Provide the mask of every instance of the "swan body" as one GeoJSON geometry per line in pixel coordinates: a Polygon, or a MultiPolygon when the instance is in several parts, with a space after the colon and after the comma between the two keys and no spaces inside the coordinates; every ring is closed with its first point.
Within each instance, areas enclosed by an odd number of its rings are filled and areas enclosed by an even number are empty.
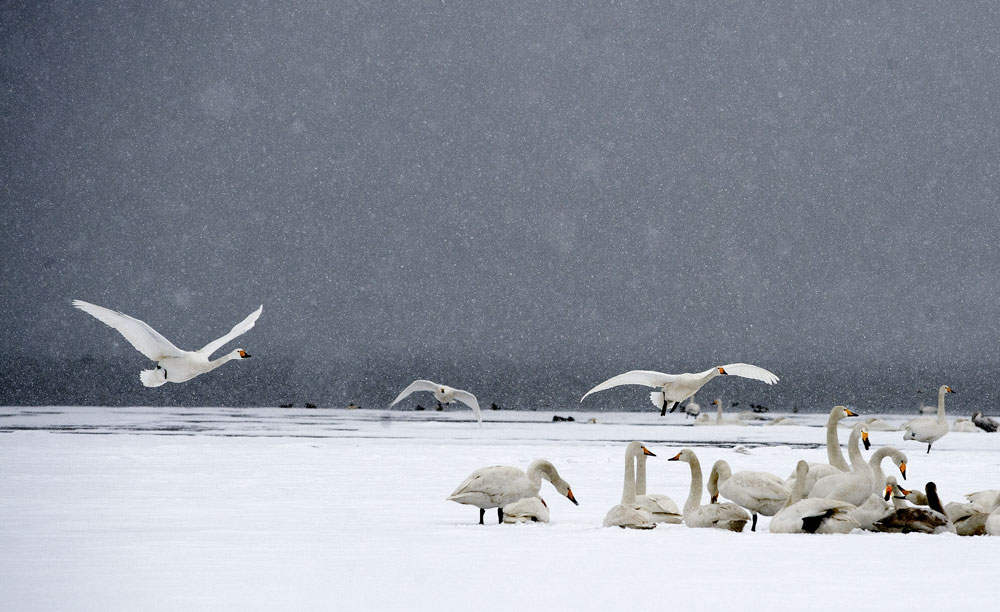
{"type": "Polygon", "coordinates": [[[964,433],[984,433],[984,430],[979,427],[970,419],[956,419],[951,426],[950,431],[964,433]]]}
{"type": "Polygon", "coordinates": [[[761,381],[772,385],[780,379],[772,373],[753,364],[735,363],[714,367],[699,373],[668,374],[654,371],[634,370],[615,376],[597,385],[585,393],[581,402],[590,394],[623,385],[642,385],[658,389],[650,394],[651,402],[661,409],[661,416],[665,414],[668,410],[672,412],[678,404],[693,395],[704,385],[716,376],[725,375],[734,375],[761,381]]]}
{"type": "Polygon", "coordinates": [[[778,416],[771,420],[764,423],[765,426],[791,426],[798,425],[798,422],[794,419],[789,417],[783,416],[778,416]]]}
{"type": "MultiPolygon", "coordinates": [[[[693,394],[688,400],[686,404],[682,408],[682,409],[686,416],[691,416],[697,418],[701,411],[700,405],[696,402],[693,394]]],[[[654,401],[654,405],[658,405],[656,401],[654,401]]]]}
{"type": "MultiPolygon", "coordinates": [[[[887,516],[875,523],[876,530],[886,532],[909,533],[913,532],[934,534],[945,533],[955,533],[955,527],[947,517],[937,495],[935,482],[927,482],[926,491],[930,508],[907,507],[895,510],[887,516]]],[[[894,492],[894,496],[899,495],[894,492]]]]}
{"type": "Polygon", "coordinates": [[[956,393],[949,385],[943,385],[939,388],[937,414],[933,417],[919,417],[908,422],[905,427],[903,440],[915,440],[920,442],[927,443],[927,453],[929,453],[933,443],[948,433],[949,428],[945,416],[945,393],[956,393]]]}
{"type": "Polygon", "coordinates": [[[436,400],[441,404],[447,404],[456,401],[463,403],[472,409],[480,426],[482,422],[481,411],[477,398],[470,392],[440,384],[427,380],[418,379],[414,381],[403,390],[390,404],[390,408],[409,395],[415,392],[428,391],[433,393],[436,400]]]}
{"type": "Polygon", "coordinates": [[[868,417],[864,422],[868,431],[898,431],[899,427],[877,417],[868,417]]]}
{"type": "MultiPolygon", "coordinates": [[[[858,415],[841,404],[831,409],[826,426],[826,446],[828,458],[828,464],[816,463],[810,463],[804,492],[808,495],[817,480],[837,473],[850,471],[850,466],[845,459],[839,444],[838,424],[846,418],[858,415]]],[[[796,479],[796,470],[786,479],[790,487],[794,487],[796,479]]]]}
{"type": "Polygon", "coordinates": [[[995,509],[988,517],[985,526],[986,535],[996,536],[1000,535],[1000,509],[995,509]]]}
{"type": "Polygon", "coordinates": [[[755,531],[758,514],[773,516],[785,506],[792,492],[784,480],[777,476],[766,472],[752,471],[743,471],[732,473],[727,461],[719,460],[713,466],[709,481],[709,487],[717,486],[718,493],[712,496],[713,502],[719,494],[751,512],[752,518],[751,531],[755,531]]]}
{"type": "Polygon", "coordinates": [[[963,536],[985,535],[986,522],[989,516],[990,512],[971,502],[950,502],[944,506],[945,514],[954,526],[957,534],[963,536]]]}
{"type": "Polygon", "coordinates": [[[788,500],[788,504],[770,519],[769,530],[773,533],[847,533],[858,527],[859,523],[851,514],[857,507],[847,503],[823,498],[812,498],[802,499],[809,466],[808,462],[800,460],[797,465],[796,485],[788,500]]]}
{"type": "Polygon", "coordinates": [[[695,419],[693,425],[698,426],[706,426],[715,424],[711,419],[708,413],[700,413],[695,419]]]}
{"type": "Polygon", "coordinates": [[[965,496],[967,500],[985,510],[991,511],[1000,507],[1000,490],[994,489],[990,489],[968,494],[965,496]]]}
{"type": "Polygon", "coordinates": [[[654,521],[676,524],[682,523],[683,518],[675,502],[668,495],[646,492],[646,463],[648,456],[656,456],[640,452],[636,456],[636,496],[635,503],[650,513],[654,521]]]}
{"type": "Polygon", "coordinates": [[[873,492],[875,485],[874,474],[871,467],[864,459],[858,447],[859,439],[863,440],[866,448],[869,446],[868,437],[863,423],[857,423],[853,429],[848,444],[848,450],[851,461],[852,471],[827,476],[818,480],[809,492],[809,497],[821,497],[840,500],[856,506],[864,503],[873,492]]]}
{"type": "Polygon", "coordinates": [[[549,481],[558,492],[566,497],[576,505],[579,505],[568,483],[562,479],[552,463],[544,459],[537,459],[530,464],[526,472],[514,466],[493,466],[477,469],[464,480],[446,500],[480,507],[480,524],[483,524],[484,510],[497,507],[500,523],[503,519],[503,507],[524,498],[538,496],[543,478],[549,481]]]}
{"type": "Polygon", "coordinates": [[[503,516],[503,522],[509,524],[535,522],[541,522],[545,523],[549,522],[550,516],[547,505],[541,497],[535,496],[521,499],[506,505],[502,508],[503,516]]]}
{"type": "Polygon", "coordinates": [[[701,506],[701,496],[703,476],[700,464],[694,452],[689,449],[684,449],[668,461],[683,461],[689,464],[691,472],[691,482],[689,494],[683,510],[684,523],[691,528],[715,528],[739,532],[743,531],[745,525],[750,519],[750,515],[742,508],[730,502],[716,503],[701,506]]]}
{"type": "Polygon", "coordinates": [[[633,441],[626,447],[623,491],[621,502],[610,509],[603,522],[603,527],[614,527],[638,529],[651,529],[657,527],[652,514],[636,503],[636,481],[635,466],[638,455],[656,456],[639,441],[633,441]]]}
{"type": "Polygon", "coordinates": [[[998,422],[992,418],[984,416],[982,412],[976,412],[971,419],[974,424],[981,429],[986,432],[992,433],[998,431],[998,422]]]}
{"type": "Polygon", "coordinates": [[[155,369],[140,371],[140,380],[145,387],[158,387],[168,382],[181,383],[208,372],[234,359],[244,359],[252,357],[242,349],[236,349],[214,360],[208,359],[212,354],[230,341],[251,329],[262,312],[262,305],[234,327],[225,335],[209,343],[197,351],[187,351],[178,348],[146,323],[131,316],[80,300],[73,300],[72,305],[117,330],[135,349],[158,364],[155,369]]]}

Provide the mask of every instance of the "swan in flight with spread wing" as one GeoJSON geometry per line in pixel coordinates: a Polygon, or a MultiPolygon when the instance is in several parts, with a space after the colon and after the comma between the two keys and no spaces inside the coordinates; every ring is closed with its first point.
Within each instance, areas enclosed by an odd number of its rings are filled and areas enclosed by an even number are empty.
{"type": "Polygon", "coordinates": [[[443,385],[427,380],[418,379],[414,381],[401,392],[390,405],[390,408],[412,393],[422,391],[432,392],[439,405],[458,401],[464,403],[472,409],[481,427],[482,423],[481,411],[476,397],[470,392],[443,385]]]}
{"type": "Polygon", "coordinates": [[[634,370],[615,376],[590,389],[581,399],[581,403],[589,394],[623,385],[642,385],[659,389],[650,394],[651,402],[661,410],[661,416],[665,415],[668,410],[672,412],[678,404],[693,395],[704,385],[713,378],[720,375],[733,375],[761,381],[772,385],[780,379],[769,371],[754,365],[743,363],[735,363],[714,367],[699,373],[668,374],[654,371],[634,370]]]}
{"type": "Polygon", "coordinates": [[[262,312],[262,305],[234,327],[225,335],[209,343],[198,351],[187,351],[178,348],[146,323],[128,315],[80,300],[73,300],[72,305],[115,329],[137,350],[158,364],[155,369],[141,371],[139,376],[145,387],[159,387],[167,382],[180,383],[208,372],[233,359],[244,359],[252,357],[241,348],[235,349],[215,360],[208,360],[212,354],[230,341],[251,329],[262,312]]]}

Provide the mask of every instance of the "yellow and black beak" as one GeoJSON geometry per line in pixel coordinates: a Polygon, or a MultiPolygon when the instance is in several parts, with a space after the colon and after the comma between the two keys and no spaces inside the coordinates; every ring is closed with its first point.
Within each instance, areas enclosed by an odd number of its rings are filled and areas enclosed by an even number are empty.
{"type": "Polygon", "coordinates": [[[901,462],[899,466],[899,469],[904,480],[906,479],[906,467],[907,467],[905,462],[901,462]]]}
{"type": "Polygon", "coordinates": [[[912,492],[909,490],[903,489],[901,486],[899,489],[901,493],[905,496],[909,495],[912,492]]]}
{"type": "Polygon", "coordinates": [[[947,388],[947,392],[950,393],[956,393],[950,386],[948,387],[947,388]]]}
{"type": "Polygon", "coordinates": [[[247,359],[253,357],[244,350],[240,349],[239,352],[240,358],[247,359]]]}
{"type": "Polygon", "coordinates": [[[655,453],[651,452],[649,449],[644,446],[642,446],[642,450],[644,455],[651,456],[656,456],[655,453]]]}
{"type": "Polygon", "coordinates": [[[680,452],[676,455],[668,459],[668,461],[676,461],[680,460],[681,453],[680,452]]]}
{"type": "Polygon", "coordinates": [[[571,489],[567,489],[566,497],[576,505],[580,505],[573,494],[571,489]]]}
{"type": "Polygon", "coordinates": [[[713,494],[715,495],[711,495],[711,503],[717,503],[718,498],[718,494],[713,494]]]}
{"type": "Polygon", "coordinates": [[[891,484],[885,487],[884,496],[884,500],[887,501],[889,500],[892,493],[893,488],[891,484]]]}
{"type": "Polygon", "coordinates": [[[861,435],[865,450],[869,450],[871,445],[870,440],[869,442],[868,432],[866,431],[862,431],[861,435]]]}
{"type": "Polygon", "coordinates": [[[723,375],[727,375],[728,374],[723,367],[719,367],[718,370],[719,370],[719,374],[723,375]]]}
{"type": "Polygon", "coordinates": [[[858,416],[858,414],[849,409],[845,408],[844,410],[847,417],[858,416]]]}

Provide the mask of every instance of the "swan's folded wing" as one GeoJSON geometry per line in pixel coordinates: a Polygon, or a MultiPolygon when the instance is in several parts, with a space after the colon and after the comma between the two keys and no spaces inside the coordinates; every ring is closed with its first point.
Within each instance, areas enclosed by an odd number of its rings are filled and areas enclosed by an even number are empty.
{"type": "Polygon", "coordinates": [[[428,391],[433,392],[440,388],[438,384],[428,380],[419,379],[414,381],[403,390],[393,401],[390,405],[390,407],[394,405],[412,393],[420,391],[428,391]]]}
{"type": "Polygon", "coordinates": [[[454,398],[471,407],[480,425],[482,424],[481,410],[476,397],[472,393],[462,390],[456,390],[454,398]]]}
{"type": "Polygon", "coordinates": [[[71,305],[87,313],[115,329],[135,348],[141,353],[153,361],[158,361],[167,357],[181,357],[184,353],[146,323],[123,313],[99,306],[80,300],[73,300],[71,305]]]}
{"type": "Polygon", "coordinates": [[[229,333],[209,343],[197,351],[207,357],[208,357],[231,340],[245,333],[254,327],[256,321],[262,313],[262,305],[231,329],[229,333]]]}
{"type": "Polygon", "coordinates": [[[581,402],[590,394],[617,386],[633,384],[654,387],[661,386],[677,379],[677,375],[667,374],[659,372],[642,370],[634,370],[613,377],[599,384],[591,389],[581,398],[581,402]]]}
{"type": "Polygon", "coordinates": [[[779,381],[778,377],[770,371],[754,365],[743,363],[734,363],[721,366],[728,374],[758,380],[769,384],[773,384],[779,381]]]}

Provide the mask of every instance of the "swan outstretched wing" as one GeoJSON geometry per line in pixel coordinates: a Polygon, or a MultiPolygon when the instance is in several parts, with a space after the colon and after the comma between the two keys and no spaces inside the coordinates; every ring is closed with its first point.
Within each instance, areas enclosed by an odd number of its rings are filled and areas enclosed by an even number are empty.
{"type": "Polygon", "coordinates": [[[591,389],[581,398],[581,402],[590,394],[617,386],[633,384],[636,385],[643,385],[651,387],[658,387],[672,381],[676,380],[678,375],[668,374],[654,371],[638,370],[634,370],[613,377],[599,384],[591,389]]]}
{"type": "Polygon", "coordinates": [[[123,313],[99,306],[80,300],[73,300],[71,305],[87,313],[115,329],[136,349],[151,360],[156,361],[169,357],[179,357],[184,355],[184,351],[180,350],[168,340],[144,322],[123,313]]]}
{"type": "Polygon", "coordinates": [[[233,339],[243,334],[253,328],[256,321],[262,313],[262,305],[249,315],[242,321],[236,325],[225,335],[209,343],[197,351],[207,357],[233,339]]]}
{"type": "Polygon", "coordinates": [[[774,384],[780,379],[771,372],[760,367],[744,363],[734,363],[721,366],[727,374],[758,380],[770,384],[774,384]]]}
{"type": "Polygon", "coordinates": [[[420,391],[428,391],[433,392],[437,391],[440,387],[437,383],[427,380],[418,379],[414,381],[401,392],[390,405],[390,407],[394,405],[412,393],[420,391]]]}
{"type": "Polygon", "coordinates": [[[471,407],[480,425],[482,424],[481,410],[476,397],[472,393],[462,390],[456,390],[454,396],[455,399],[471,407]]]}

